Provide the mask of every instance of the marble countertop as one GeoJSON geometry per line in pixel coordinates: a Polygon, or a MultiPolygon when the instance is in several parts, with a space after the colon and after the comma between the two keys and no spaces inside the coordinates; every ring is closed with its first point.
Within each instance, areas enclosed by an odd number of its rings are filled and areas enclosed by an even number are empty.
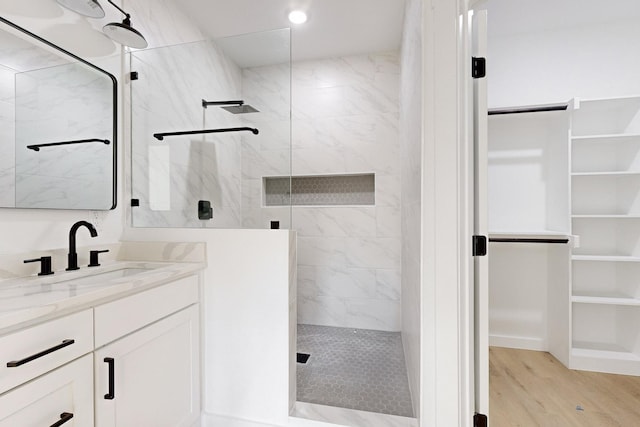
{"type": "MultiPolygon", "coordinates": [[[[86,309],[195,274],[207,267],[203,257],[193,255],[186,259],[176,260],[157,248],[146,248],[155,250],[146,251],[150,261],[140,261],[138,256],[132,256],[133,260],[124,260],[114,256],[101,262],[99,267],[85,267],[75,271],[57,271],[54,275],[44,276],[31,275],[8,277],[0,281],[0,335],[4,334],[48,320],[86,309]],[[161,256],[155,256],[158,252],[161,256]]],[[[119,253],[130,254],[131,250],[113,251],[119,253]]],[[[139,245],[144,252],[146,244],[139,245]]],[[[204,253],[204,249],[198,248],[198,252],[204,253]]]]}

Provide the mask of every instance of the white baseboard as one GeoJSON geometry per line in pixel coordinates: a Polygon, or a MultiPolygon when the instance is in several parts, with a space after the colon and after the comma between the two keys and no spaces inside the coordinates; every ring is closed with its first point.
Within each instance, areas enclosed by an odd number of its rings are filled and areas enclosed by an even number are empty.
{"type": "Polygon", "coordinates": [[[548,351],[548,346],[546,340],[541,338],[495,335],[489,335],[489,345],[492,346],[539,351],[548,351]]]}

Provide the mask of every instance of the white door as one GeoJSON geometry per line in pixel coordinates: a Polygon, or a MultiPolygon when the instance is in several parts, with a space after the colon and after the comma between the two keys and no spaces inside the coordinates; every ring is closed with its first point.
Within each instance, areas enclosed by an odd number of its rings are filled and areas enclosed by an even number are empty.
{"type": "Polygon", "coordinates": [[[190,426],[199,418],[200,404],[199,361],[199,322],[198,306],[194,305],[122,338],[100,349],[95,351],[95,397],[96,427],[183,427],[190,426]]]}
{"type": "MultiPolygon", "coordinates": [[[[486,247],[488,248],[488,214],[487,201],[488,181],[487,177],[488,161],[487,157],[488,145],[487,86],[487,77],[473,78],[474,149],[474,235],[487,237],[486,247]]],[[[474,288],[475,337],[474,341],[475,349],[475,401],[476,413],[489,415],[489,345],[488,322],[488,259],[489,253],[485,256],[477,256],[474,260],[474,288]]],[[[487,58],[487,10],[477,10],[472,12],[472,57],[477,58],[487,58]]]]}

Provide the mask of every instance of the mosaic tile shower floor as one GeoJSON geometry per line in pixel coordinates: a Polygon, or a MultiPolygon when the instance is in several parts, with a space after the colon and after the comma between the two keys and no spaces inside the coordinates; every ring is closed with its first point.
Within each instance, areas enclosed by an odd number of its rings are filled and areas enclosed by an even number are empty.
{"type": "Polygon", "coordinates": [[[299,324],[297,332],[297,352],[311,354],[307,364],[297,363],[297,401],[409,417],[413,417],[413,412],[400,333],[348,328],[342,328],[299,324]]]}

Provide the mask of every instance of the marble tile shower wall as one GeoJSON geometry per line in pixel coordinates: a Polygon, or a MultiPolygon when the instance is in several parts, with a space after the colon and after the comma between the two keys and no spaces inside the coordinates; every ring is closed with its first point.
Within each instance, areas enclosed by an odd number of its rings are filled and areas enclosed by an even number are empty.
{"type": "Polygon", "coordinates": [[[139,80],[132,82],[132,142],[133,197],[140,198],[140,208],[132,209],[134,226],[241,228],[241,140],[239,134],[203,135],[168,137],[161,142],[151,136],[156,132],[192,130],[208,127],[231,127],[239,125],[240,119],[219,109],[202,107],[201,99],[212,100],[236,99],[241,95],[241,73],[239,68],[228,60],[214,42],[196,42],[180,45],[137,52],[132,55],[132,69],[139,72],[139,80]],[[197,213],[198,200],[210,200],[214,210],[214,219],[210,221],[199,220],[197,213]],[[162,194],[168,205],[150,207],[150,198],[155,194],[162,194]],[[161,150],[168,150],[169,165],[162,160],[161,150]],[[168,179],[150,182],[149,175],[164,176],[168,179]]]}
{"type": "Polygon", "coordinates": [[[14,95],[14,85],[15,71],[0,66],[0,141],[3,141],[0,145],[0,206],[14,206],[15,202],[15,193],[13,190],[15,186],[15,145],[6,141],[14,141],[15,135],[14,118],[15,120],[14,95]]]}
{"type": "MultiPolygon", "coordinates": [[[[333,206],[293,207],[292,226],[298,233],[298,323],[395,331],[400,330],[401,245],[400,240],[400,172],[398,119],[399,77],[399,53],[394,52],[299,62],[292,65],[292,175],[309,175],[375,173],[375,206],[333,206]]],[[[243,157],[243,171],[251,171],[252,175],[243,174],[246,185],[251,188],[251,207],[256,221],[265,221],[269,218],[277,219],[283,208],[261,207],[262,176],[274,176],[284,169],[288,147],[274,145],[251,147],[251,155],[243,157]]],[[[279,88],[269,85],[276,79],[269,74],[285,72],[283,67],[264,67],[243,73],[244,97],[265,97],[279,88]]]]}
{"type": "Polygon", "coordinates": [[[242,84],[243,99],[249,104],[257,108],[261,112],[242,115],[244,125],[257,127],[260,131],[259,135],[245,134],[242,138],[242,228],[270,228],[270,221],[279,221],[281,228],[291,228],[291,208],[286,206],[263,209],[263,177],[276,176],[289,177],[291,172],[291,65],[286,63],[275,65],[243,69],[242,75],[243,79],[242,84]]]}

